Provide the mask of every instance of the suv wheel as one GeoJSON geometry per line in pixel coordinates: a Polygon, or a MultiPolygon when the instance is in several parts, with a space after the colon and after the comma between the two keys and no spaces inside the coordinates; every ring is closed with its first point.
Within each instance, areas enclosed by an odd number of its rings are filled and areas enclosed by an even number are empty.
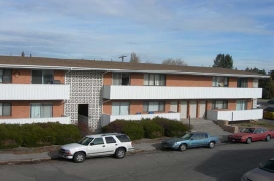
{"type": "Polygon", "coordinates": [[[115,152],[115,157],[119,159],[124,158],[126,154],[125,149],[123,148],[118,148],[115,152]]]}
{"type": "Polygon", "coordinates": [[[85,159],[85,154],[82,152],[78,152],[74,154],[73,158],[74,162],[79,163],[84,161],[85,159]]]}

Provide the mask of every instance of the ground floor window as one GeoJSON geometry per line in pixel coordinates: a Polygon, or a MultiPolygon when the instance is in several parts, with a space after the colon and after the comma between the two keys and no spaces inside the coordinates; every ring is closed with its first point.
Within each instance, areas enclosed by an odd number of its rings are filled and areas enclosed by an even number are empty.
{"type": "Polygon", "coordinates": [[[11,103],[0,103],[0,116],[11,116],[11,103]]]}
{"type": "Polygon", "coordinates": [[[228,101],[226,100],[216,100],[212,102],[212,109],[227,109],[228,107],[228,101]]]}
{"type": "Polygon", "coordinates": [[[144,102],[143,105],[143,112],[159,111],[164,111],[164,107],[165,103],[164,101],[151,101],[149,102],[144,102]]]}
{"type": "Polygon", "coordinates": [[[30,115],[32,115],[29,117],[34,118],[47,118],[52,117],[52,103],[31,103],[31,111],[30,115]]]}
{"type": "Polygon", "coordinates": [[[113,102],[112,105],[112,115],[128,115],[129,113],[129,102],[113,102]]]}
{"type": "Polygon", "coordinates": [[[247,101],[245,100],[237,100],[236,109],[237,110],[246,110],[247,108],[247,101]]]}

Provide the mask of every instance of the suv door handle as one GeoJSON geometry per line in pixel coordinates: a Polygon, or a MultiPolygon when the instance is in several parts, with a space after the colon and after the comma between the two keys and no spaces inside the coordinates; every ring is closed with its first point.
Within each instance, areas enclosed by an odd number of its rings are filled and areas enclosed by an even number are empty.
{"type": "Polygon", "coordinates": [[[105,147],[105,145],[101,146],[104,147],[105,147]]]}
{"type": "Polygon", "coordinates": [[[116,147],[118,144],[115,144],[116,147]]]}

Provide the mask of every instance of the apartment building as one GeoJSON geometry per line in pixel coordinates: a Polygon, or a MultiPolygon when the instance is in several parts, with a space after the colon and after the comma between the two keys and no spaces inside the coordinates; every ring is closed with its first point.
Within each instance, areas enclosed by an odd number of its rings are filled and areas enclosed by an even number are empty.
{"type": "Polygon", "coordinates": [[[262,109],[256,109],[257,99],[262,97],[262,89],[258,87],[258,80],[267,77],[249,72],[219,68],[205,67],[181,66],[170,65],[104,61],[63,59],[32,57],[0,56],[0,123],[13,123],[54,122],[58,121],[64,124],[77,124],[85,122],[88,129],[95,131],[117,119],[136,120],[158,116],[177,120],[191,118],[198,118],[202,117],[206,119],[236,121],[262,118],[262,109]]]}

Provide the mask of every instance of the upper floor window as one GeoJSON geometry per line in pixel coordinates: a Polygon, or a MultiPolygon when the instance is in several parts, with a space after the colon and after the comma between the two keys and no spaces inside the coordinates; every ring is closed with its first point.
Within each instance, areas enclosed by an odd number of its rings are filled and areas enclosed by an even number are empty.
{"type": "Polygon", "coordinates": [[[11,103],[0,103],[0,116],[11,116],[11,103]]]}
{"type": "Polygon", "coordinates": [[[213,101],[212,105],[212,109],[227,109],[228,107],[228,101],[226,100],[217,100],[213,101]]]}
{"type": "Polygon", "coordinates": [[[238,78],[237,85],[237,87],[248,87],[248,80],[245,78],[238,78]]]}
{"type": "Polygon", "coordinates": [[[166,82],[166,78],[165,75],[159,74],[144,74],[144,85],[157,86],[165,86],[166,82]]]}
{"type": "Polygon", "coordinates": [[[130,77],[128,73],[113,73],[113,85],[130,85],[130,77]]]}
{"type": "Polygon", "coordinates": [[[213,87],[228,87],[228,77],[213,77],[212,84],[213,87]]]}
{"type": "Polygon", "coordinates": [[[10,72],[13,72],[9,69],[0,69],[0,83],[11,83],[12,78],[11,74],[13,74],[10,72]]]}
{"type": "Polygon", "coordinates": [[[129,113],[129,102],[113,102],[112,105],[112,115],[128,115],[129,113]]]}
{"type": "Polygon", "coordinates": [[[151,112],[155,111],[159,112],[160,111],[164,111],[165,102],[163,101],[152,101],[148,102],[144,102],[143,105],[143,111],[146,112],[151,112]]]}
{"type": "Polygon", "coordinates": [[[34,118],[47,118],[52,117],[52,103],[32,103],[31,106],[31,116],[29,117],[34,118]]]}
{"type": "Polygon", "coordinates": [[[54,75],[53,70],[32,70],[32,84],[48,84],[52,83],[54,79],[54,75]]]}
{"type": "Polygon", "coordinates": [[[247,108],[247,101],[245,100],[237,100],[236,103],[236,110],[246,110],[247,108]]]}

